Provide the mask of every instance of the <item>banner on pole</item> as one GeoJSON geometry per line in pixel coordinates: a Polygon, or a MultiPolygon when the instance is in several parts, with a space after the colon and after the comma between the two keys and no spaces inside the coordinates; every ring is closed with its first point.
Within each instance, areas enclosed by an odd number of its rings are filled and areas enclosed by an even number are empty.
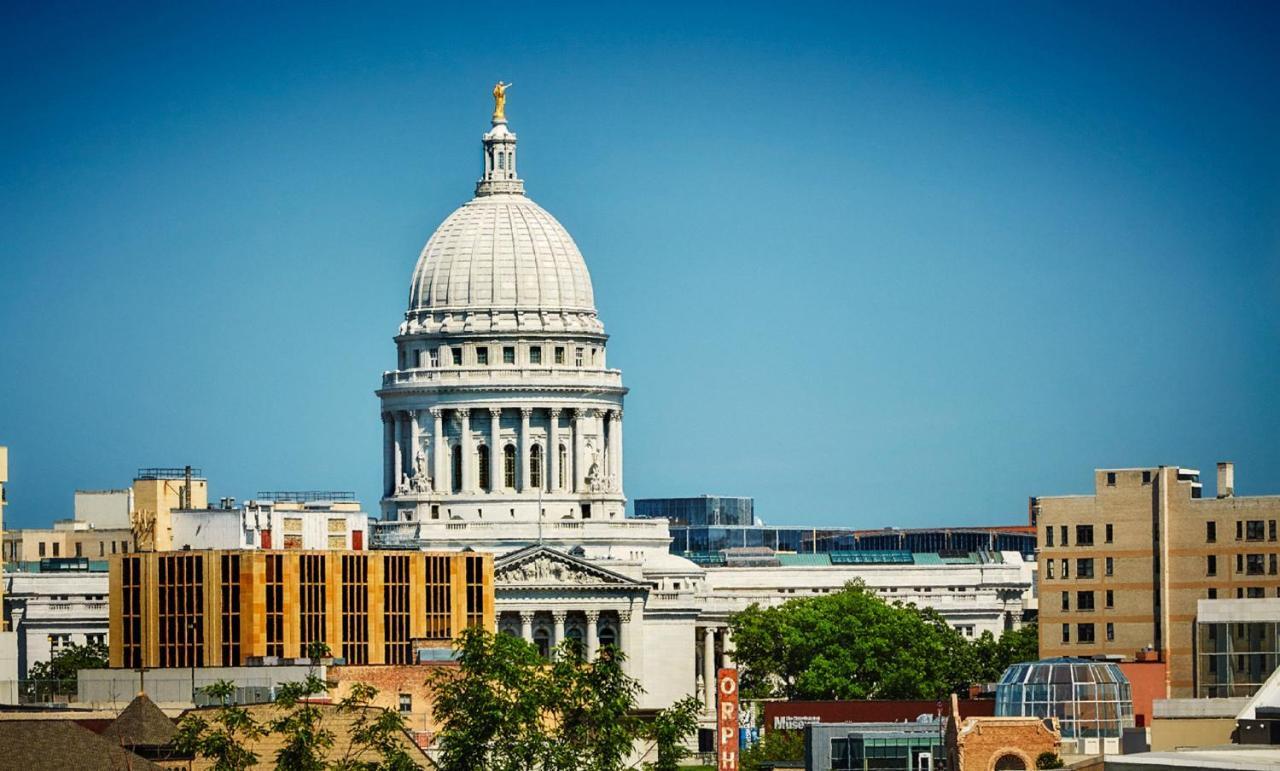
{"type": "Polygon", "coordinates": [[[718,771],[739,771],[739,710],[738,673],[736,669],[724,668],[717,671],[717,723],[718,771]]]}

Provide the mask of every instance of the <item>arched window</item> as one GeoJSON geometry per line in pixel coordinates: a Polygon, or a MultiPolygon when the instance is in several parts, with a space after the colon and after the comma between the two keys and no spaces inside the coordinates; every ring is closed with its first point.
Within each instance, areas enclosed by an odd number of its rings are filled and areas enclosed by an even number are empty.
{"type": "Polygon", "coordinates": [[[610,626],[603,626],[598,633],[600,647],[612,646],[616,645],[617,637],[614,629],[610,626]]]}
{"type": "Polygon", "coordinates": [[[1008,753],[998,758],[993,768],[997,771],[1025,771],[1028,767],[1025,761],[1017,755],[1012,753],[1008,753]]]}
{"type": "Polygon", "coordinates": [[[463,484],[462,461],[462,448],[458,445],[454,445],[451,452],[452,478],[452,492],[457,493],[462,491],[463,484]]]}
{"type": "Polygon", "coordinates": [[[486,491],[490,490],[490,468],[488,447],[479,444],[476,449],[477,455],[478,483],[480,491],[486,491]]]}
{"type": "Polygon", "coordinates": [[[503,447],[503,463],[504,487],[509,488],[515,488],[516,484],[516,451],[514,445],[508,444],[503,447]]]}
{"type": "Polygon", "coordinates": [[[530,485],[534,488],[541,488],[543,485],[543,464],[542,449],[540,445],[534,444],[530,449],[530,485]]]}
{"type": "Polygon", "coordinates": [[[497,155],[497,168],[500,170],[505,169],[505,153],[499,152],[497,155]]]}
{"type": "Polygon", "coordinates": [[[577,658],[582,659],[585,651],[584,636],[583,630],[578,627],[571,627],[566,630],[566,637],[570,642],[570,649],[577,658]]]}
{"type": "Polygon", "coordinates": [[[559,489],[563,490],[567,489],[566,481],[567,477],[567,469],[568,461],[567,450],[564,444],[560,444],[558,451],[558,485],[559,489]]]}
{"type": "Polygon", "coordinates": [[[533,632],[533,641],[539,651],[539,655],[545,658],[550,658],[550,633],[544,628],[539,628],[533,632]]]}

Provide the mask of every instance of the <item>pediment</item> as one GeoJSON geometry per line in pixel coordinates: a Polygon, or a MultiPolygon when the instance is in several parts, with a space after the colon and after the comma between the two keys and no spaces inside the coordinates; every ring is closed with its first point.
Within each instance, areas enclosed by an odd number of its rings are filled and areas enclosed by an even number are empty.
{"type": "Polygon", "coordinates": [[[532,546],[504,555],[495,561],[494,575],[496,587],[553,587],[582,586],[596,588],[635,588],[647,585],[619,573],[599,566],[588,561],[545,546],[532,546]]]}

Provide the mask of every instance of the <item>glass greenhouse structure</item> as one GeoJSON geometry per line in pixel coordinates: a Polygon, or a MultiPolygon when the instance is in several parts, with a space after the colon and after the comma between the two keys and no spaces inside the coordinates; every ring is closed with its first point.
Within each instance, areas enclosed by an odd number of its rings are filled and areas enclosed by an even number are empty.
{"type": "Polygon", "coordinates": [[[996,699],[996,716],[1033,716],[1042,718],[1057,717],[1063,740],[1097,738],[1119,738],[1125,728],[1134,727],[1131,686],[1117,664],[1100,661],[1063,657],[1012,665],[997,684],[996,699]]]}

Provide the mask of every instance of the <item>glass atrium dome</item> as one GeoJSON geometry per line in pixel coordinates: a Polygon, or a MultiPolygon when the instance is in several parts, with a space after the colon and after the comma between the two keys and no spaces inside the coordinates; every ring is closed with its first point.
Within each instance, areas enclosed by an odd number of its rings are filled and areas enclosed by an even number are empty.
{"type": "Polygon", "coordinates": [[[1014,665],[1008,668],[997,685],[996,696],[996,716],[1029,716],[1058,718],[1063,739],[1118,738],[1126,727],[1134,727],[1131,685],[1117,664],[1077,658],[1061,657],[1014,665]]]}

